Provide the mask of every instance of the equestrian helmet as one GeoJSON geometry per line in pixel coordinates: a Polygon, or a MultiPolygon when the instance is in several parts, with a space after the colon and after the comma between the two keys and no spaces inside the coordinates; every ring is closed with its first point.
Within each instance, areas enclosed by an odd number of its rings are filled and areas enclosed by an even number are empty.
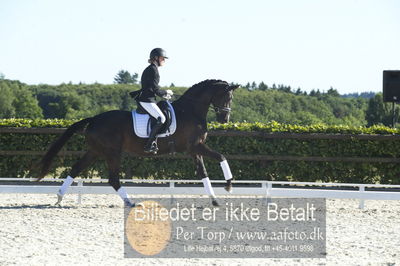
{"type": "Polygon", "coordinates": [[[150,59],[154,59],[153,58],[161,56],[167,59],[168,58],[166,54],[166,51],[161,48],[156,48],[152,50],[150,54],[150,59]]]}

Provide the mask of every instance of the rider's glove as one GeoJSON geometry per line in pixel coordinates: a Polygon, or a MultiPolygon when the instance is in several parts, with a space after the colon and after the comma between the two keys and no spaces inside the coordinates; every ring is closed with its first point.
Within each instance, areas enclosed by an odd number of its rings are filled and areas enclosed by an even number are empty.
{"type": "Polygon", "coordinates": [[[170,100],[172,98],[173,92],[172,90],[166,90],[166,95],[162,97],[168,100],[170,100]]]}

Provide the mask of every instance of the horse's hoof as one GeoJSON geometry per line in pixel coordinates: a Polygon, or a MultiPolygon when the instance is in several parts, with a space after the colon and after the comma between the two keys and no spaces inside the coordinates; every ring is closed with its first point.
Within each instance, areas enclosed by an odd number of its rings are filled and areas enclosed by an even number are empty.
{"type": "Polygon", "coordinates": [[[130,208],[134,208],[136,206],[134,202],[133,204],[129,199],[125,199],[127,200],[124,200],[124,206],[130,208]]]}
{"type": "Polygon", "coordinates": [[[212,199],[212,205],[215,207],[219,207],[220,206],[216,199],[212,199]]]}
{"type": "Polygon", "coordinates": [[[157,155],[158,150],[148,151],[150,150],[145,150],[144,152],[148,154],[155,155],[157,155]]]}
{"type": "Polygon", "coordinates": [[[229,193],[232,193],[232,189],[233,191],[232,186],[233,185],[228,185],[223,188],[229,193]]]}
{"type": "Polygon", "coordinates": [[[60,205],[61,202],[63,198],[64,197],[58,194],[57,195],[57,203],[56,201],[55,205],[60,205]]]}

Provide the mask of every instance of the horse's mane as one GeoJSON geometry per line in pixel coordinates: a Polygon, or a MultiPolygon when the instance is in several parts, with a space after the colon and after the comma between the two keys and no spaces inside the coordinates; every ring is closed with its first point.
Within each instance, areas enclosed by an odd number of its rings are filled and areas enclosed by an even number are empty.
{"type": "Polygon", "coordinates": [[[202,81],[196,84],[191,87],[186,91],[185,92],[182,96],[187,95],[185,96],[191,95],[195,93],[200,90],[201,90],[205,87],[209,86],[210,84],[219,83],[223,84],[224,85],[229,85],[226,81],[213,79],[209,79],[202,81]]]}

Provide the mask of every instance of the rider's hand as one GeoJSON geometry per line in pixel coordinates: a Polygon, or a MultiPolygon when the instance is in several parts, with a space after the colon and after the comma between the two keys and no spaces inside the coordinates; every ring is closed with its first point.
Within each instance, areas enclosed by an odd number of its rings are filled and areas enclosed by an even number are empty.
{"type": "Polygon", "coordinates": [[[169,90],[166,90],[167,95],[172,96],[173,95],[173,91],[168,89],[169,90]]]}
{"type": "Polygon", "coordinates": [[[165,94],[167,95],[163,96],[164,99],[169,100],[173,97],[169,94],[165,94]]]}

